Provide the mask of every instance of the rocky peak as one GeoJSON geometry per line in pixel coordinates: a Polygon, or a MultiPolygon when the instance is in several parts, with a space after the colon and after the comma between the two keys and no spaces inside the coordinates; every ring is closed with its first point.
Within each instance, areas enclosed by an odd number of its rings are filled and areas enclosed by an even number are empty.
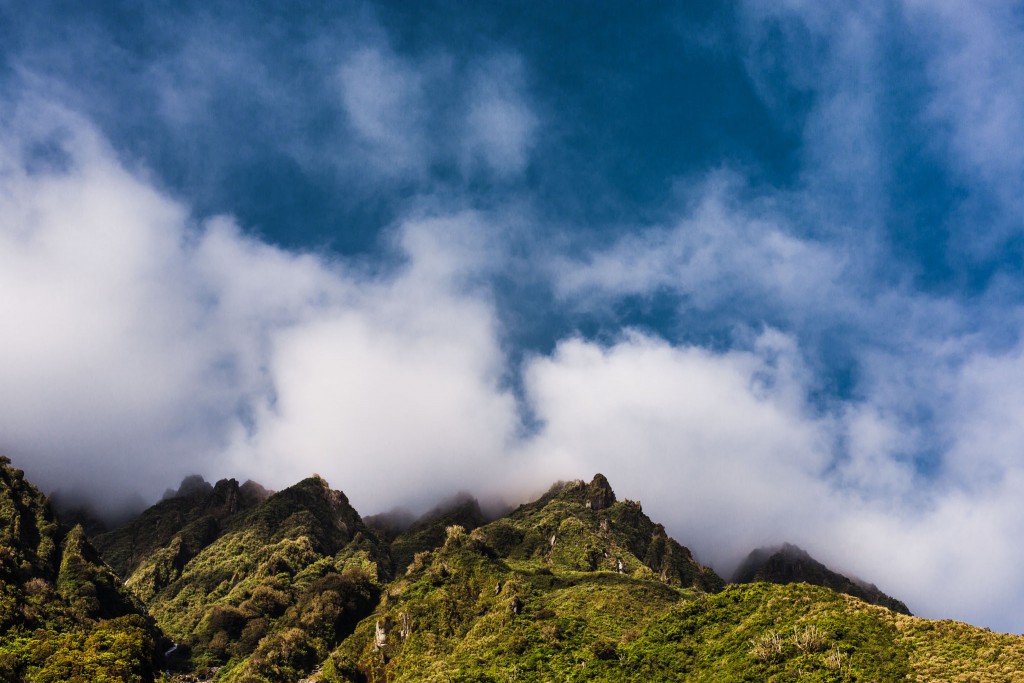
{"type": "Polygon", "coordinates": [[[597,472],[588,486],[587,491],[587,507],[595,511],[610,508],[616,501],[616,497],[606,477],[600,473],[597,472]]]}
{"type": "Polygon", "coordinates": [[[767,582],[779,584],[806,583],[825,587],[904,614],[911,614],[903,602],[885,594],[874,585],[842,575],[830,569],[796,545],[785,543],[780,546],[760,548],[752,551],[734,574],[733,583],[767,582]]]}
{"type": "Polygon", "coordinates": [[[185,477],[180,484],[177,490],[168,489],[165,493],[163,497],[165,499],[190,496],[207,495],[215,488],[209,483],[199,474],[193,474],[185,477]]]}
{"type": "Polygon", "coordinates": [[[235,478],[218,480],[208,498],[207,507],[214,508],[222,510],[224,514],[229,515],[237,513],[240,508],[239,484],[235,478]]]}

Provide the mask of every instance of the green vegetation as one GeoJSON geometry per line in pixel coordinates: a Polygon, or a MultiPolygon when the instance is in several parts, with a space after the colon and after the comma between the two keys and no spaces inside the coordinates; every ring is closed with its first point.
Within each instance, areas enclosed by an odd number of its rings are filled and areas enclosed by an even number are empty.
{"type": "MultiPolygon", "coordinates": [[[[100,544],[126,576],[129,592],[93,547],[81,527],[61,528],[42,495],[5,459],[0,459],[0,681],[158,681],[169,668],[171,680],[251,683],[429,681],[821,681],[1008,681],[1024,672],[1024,638],[992,633],[955,622],[917,619],[819,585],[752,582],[727,586],[644,514],[639,502],[617,500],[605,477],[557,484],[545,495],[486,525],[471,498],[437,509],[403,531],[374,532],[341,495],[316,476],[271,496],[252,484],[193,482],[125,527],[100,538],[100,544]]],[[[798,573],[835,582],[837,575],[800,553],[759,566],[758,570],[789,580],[798,573]]]]}
{"type": "Polygon", "coordinates": [[[156,658],[158,632],[138,601],[131,596],[94,550],[79,525],[69,531],[59,527],[43,495],[24,479],[22,471],[12,468],[8,459],[0,457],[0,681],[58,682],[76,681],[154,681],[158,676],[156,658]]]}
{"type": "Polygon", "coordinates": [[[874,585],[854,580],[832,571],[798,547],[788,543],[775,548],[763,548],[752,551],[733,576],[733,583],[750,583],[760,581],[774,583],[798,583],[802,582],[829,588],[835,591],[856,597],[868,603],[879,605],[903,614],[911,615],[905,603],[885,594],[874,585]]]}
{"type": "MultiPolygon", "coordinates": [[[[683,598],[684,592],[660,583],[606,571],[585,572],[553,570],[539,562],[505,562],[489,557],[488,549],[476,538],[457,532],[442,549],[432,554],[430,563],[414,569],[407,585],[398,585],[384,604],[385,611],[360,625],[360,630],[339,652],[333,668],[338,680],[346,680],[339,672],[361,670],[373,680],[469,680],[503,680],[512,672],[521,680],[574,680],[581,666],[589,662],[591,675],[599,679],[616,667],[615,647],[630,632],[683,598]]],[[[330,666],[325,672],[325,680],[332,680],[330,666]]]]}
{"type": "Polygon", "coordinates": [[[186,563],[220,535],[226,521],[240,512],[251,508],[269,495],[260,485],[249,482],[241,486],[233,479],[219,481],[212,487],[197,477],[188,477],[177,494],[166,498],[147,510],[120,529],[97,536],[94,542],[110,566],[122,577],[133,575],[143,563],[149,563],[150,571],[148,591],[153,592],[178,576],[186,563]],[[157,553],[161,556],[154,561],[153,553],[157,553]]]}
{"type": "Polygon", "coordinates": [[[712,571],[699,565],[632,501],[617,502],[603,476],[592,481],[558,484],[539,500],[471,533],[452,526],[443,548],[418,554],[405,575],[388,585],[378,607],[332,655],[317,678],[326,683],[345,681],[749,681],[862,681],[939,680],[1006,681],[1024,671],[1024,638],[989,633],[954,622],[932,622],[899,614],[816,585],[755,583],[725,587],[712,571]]]}
{"type": "Polygon", "coordinates": [[[649,680],[738,681],[903,681],[911,671],[908,650],[900,645],[895,627],[861,602],[846,599],[831,590],[805,584],[778,585],[759,583],[730,587],[721,593],[681,604],[650,625],[639,637],[622,648],[623,666],[649,680]]]}
{"type": "MultiPolygon", "coordinates": [[[[183,528],[167,537],[166,545],[140,560],[126,581],[144,600],[164,633],[179,645],[170,664],[179,670],[217,671],[218,680],[293,682],[316,666],[374,607],[390,566],[387,552],[340,492],[334,491],[317,476],[250,505],[208,504],[215,514],[180,516],[172,498],[161,505],[183,528]]],[[[219,482],[212,493],[228,501],[238,488],[233,482],[219,482]]],[[[126,545],[116,533],[107,538],[114,548],[126,545]]]]}
{"type": "Polygon", "coordinates": [[[325,681],[364,680],[505,680],[514,675],[516,680],[615,680],[622,677],[618,647],[635,637],[646,624],[686,599],[721,588],[723,581],[711,570],[696,563],[687,550],[667,537],[663,528],[645,516],[638,502],[617,501],[606,479],[598,474],[590,484],[579,481],[556,485],[537,502],[521,506],[506,517],[468,533],[462,526],[450,526],[443,547],[417,554],[406,575],[391,583],[373,616],[365,620],[334,654],[321,675],[325,681]]]}
{"type": "Polygon", "coordinates": [[[390,550],[394,573],[403,573],[412,561],[417,553],[436,548],[444,543],[447,528],[451,526],[461,526],[468,529],[473,529],[483,524],[485,520],[477,500],[470,498],[456,500],[432,510],[399,534],[390,542],[390,550]]]}

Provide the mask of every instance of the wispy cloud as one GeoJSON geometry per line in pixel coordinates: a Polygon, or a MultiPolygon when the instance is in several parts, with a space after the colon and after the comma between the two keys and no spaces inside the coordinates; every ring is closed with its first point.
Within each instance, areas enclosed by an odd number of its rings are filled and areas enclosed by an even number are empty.
{"type": "Polygon", "coordinates": [[[431,160],[425,126],[426,85],[424,76],[392,54],[384,54],[374,49],[364,49],[355,53],[339,68],[338,76],[344,109],[359,141],[367,146],[360,158],[372,162],[377,172],[399,174],[424,171],[423,166],[431,160]]]}
{"type": "Polygon", "coordinates": [[[410,175],[423,179],[432,166],[456,163],[464,179],[480,175],[504,178],[517,176],[526,168],[539,121],[529,102],[522,64],[514,54],[497,54],[463,64],[446,55],[436,55],[417,61],[397,56],[385,46],[363,48],[348,57],[338,69],[339,90],[347,118],[355,133],[359,159],[370,162],[379,174],[397,176],[410,175]]]}
{"type": "Polygon", "coordinates": [[[1018,9],[1001,3],[984,3],[983,8],[963,6],[953,2],[928,3],[906,2],[904,8],[905,22],[914,29],[914,37],[923,56],[929,91],[921,116],[936,134],[933,144],[945,155],[950,168],[969,190],[952,227],[957,237],[954,247],[975,260],[996,259],[1006,240],[1018,238],[1023,228],[1024,204],[1019,191],[1024,179],[1024,148],[1008,142],[1024,136],[1024,58],[1019,47],[1024,38],[1024,26],[1018,9]],[[963,228],[980,220],[988,224],[984,232],[963,228]]]}

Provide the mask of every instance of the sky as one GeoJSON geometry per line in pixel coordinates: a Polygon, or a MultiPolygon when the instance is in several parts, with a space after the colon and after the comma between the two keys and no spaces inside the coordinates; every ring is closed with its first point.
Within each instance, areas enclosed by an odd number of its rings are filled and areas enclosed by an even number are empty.
{"type": "Polygon", "coordinates": [[[789,541],[839,570],[870,580],[924,617],[957,619],[1002,631],[1024,632],[1024,158],[1024,12],[1017,2],[918,0],[884,2],[365,2],[77,2],[0,0],[0,450],[46,491],[88,496],[107,510],[156,499],[188,474],[255,480],[277,489],[319,472],[366,516],[398,506],[417,512],[460,490],[519,503],[559,480],[607,475],[620,498],[636,499],[680,541],[726,576],[753,547],[789,541]]]}

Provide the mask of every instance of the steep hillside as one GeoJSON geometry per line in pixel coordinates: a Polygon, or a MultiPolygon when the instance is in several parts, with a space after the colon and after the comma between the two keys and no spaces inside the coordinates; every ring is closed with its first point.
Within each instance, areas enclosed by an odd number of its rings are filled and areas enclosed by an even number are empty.
{"type": "Polygon", "coordinates": [[[484,524],[485,519],[477,500],[468,496],[453,500],[439,506],[415,521],[405,529],[396,535],[390,544],[394,573],[404,573],[418,552],[437,548],[445,542],[447,528],[451,526],[460,526],[468,530],[472,530],[484,524]]]}
{"type": "Polygon", "coordinates": [[[159,632],[145,615],[142,605],[127,592],[91,545],[80,525],[68,530],[59,527],[44,496],[5,458],[0,456],[0,681],[89,681],[154,680],[157,670],[159,632]]]}
{"type": "Polygon", "coordinates": [[[616,644],[680,602],[722,587],[722,580],[711,570],[696,563],[689,551],[668,537],[662,527],[650,521],[634,501],[618,502],[607,480],[599,474],[588,484],[580,481],[556,485],[544,497],[470,533],[460,526],[449,527],[443,547],[418,553],[405,575],[390,584],[377,610],[344,642],[324,669],[323,680],[446,680],[500,680],[512,671],[523,680],[571,680],[582,662],[591,661],[590,674],[598,677],[617,668],[616,644]]]}
{"type": "Polygon", "coordinates": [[[367,528],[342,492],[333,491],[320,477],[313,477],[218,520],[214,539],[203,544],[189,545],[196,522],[191,522],[135,567],[126,583],[137,590],[162,629],[178,643],[171,664],[182,670],[208,670],[219,666],[218,680],[291,682],[314,667],[375,606],[381,584],[387,577],[391,562],[385,548],[367,528]]]}
{"type": "Polygon", "coordinates": [[[657,582],[603,572],[532,571],[492,558],[480,540],[455,529],[443,549],[431,554],[430,563],[411,569],[409,577],[392,585],[376,613],[358,626],[315,679],[327,683],[405,681],[697,681],[710,683],[811,681],[852,683],[860,681],[940,681],[1003,682],[1024,680],[1024,637],[993,633],[952,621],[931,621],[904,615],[825,588],[803,584],[757,583],[727,586],[720,594],[678,590],[657,582]]]}
{"type": "Polygon", "coordinates": [[[449,527],[443,547],[416,555],[406,574],[388,585],[378,607],[337,649],[314,680],[335,683],[342,681],[661,681],[884,681],[913,680],[1012,681],[1024,670],[1024,638],[992,633],[962,624],[917,619],[826,588],[804,583],[781,585],[760,582],[725,587],[714,573],[698,564],[632,501],[617,501],[606,479],[598,474],[593,481],[555,485],[544,497],[470,533],[458,526],[449,527]]]}
{"type": "Polygon", "coordinates": [[[131,576],[154,552],[165,550],[177,539],[175,560],[172,571],[180,571],[181,567],[207,545],[220,536],[227,521],[239,513],[250,509],[270,494],[256,483],[248,482],[240,487],[235,479],[221,480],[212,486],[201,478],[193,476],[185,479],[177,491],[172,493],[121,528],[97,536],[93,541],[113,569],[122,577],[131,576]]]}
{"type": "Polygon", "coordinates": [[[536,502],[522,505],[507,516],[481,528],[482,538],[501,556],[513,560],[541,562],[554,567],[577,571],[611,571],[639,578],[655,578],[670,585],[709,591],[720,590],[724,583],[714,571],[696,562],[689,550],[668,536],[663,526],[655,523],[643,513],[640,503],[631,500],[618,501],[607,479],[598,473],[589,484],[579,481],[556,485],[536,502]]]}
{"type": "Polygon", "coordinates": [[[734,583],[749,583],[759,581],[784,584],[802,582],[829,588],[835,591],[856,597],[871,604],[879,605],[909,616],[910,612],[903,602],[885,594],[872,584],[854,580],[831,570],[795,545],[785,544],[779,547],[758,549],[752,552],[737,570],[733,578],[734,583]]]}

